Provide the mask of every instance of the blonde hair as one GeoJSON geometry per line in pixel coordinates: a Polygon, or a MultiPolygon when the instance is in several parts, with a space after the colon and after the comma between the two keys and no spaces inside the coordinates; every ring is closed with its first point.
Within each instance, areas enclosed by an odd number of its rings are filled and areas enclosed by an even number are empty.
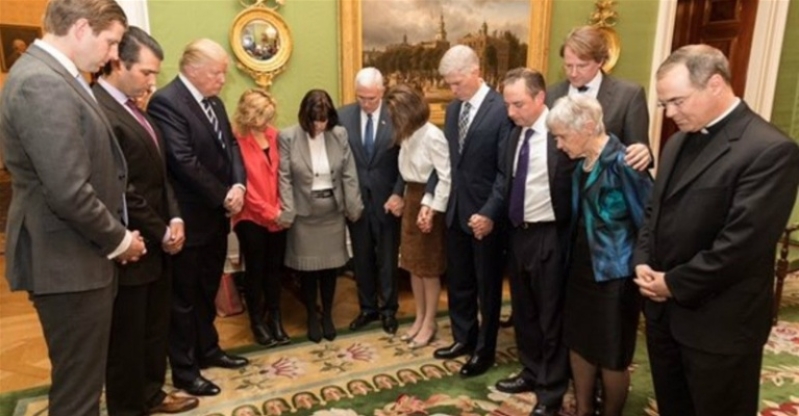
{"type": "Polygon", "coordinates": [[[185,48],[179,62],[180,71],[183,72],[188,66],[200,66],[210,61],[215,62],[219,62],[226,61],[228,57],[227,53],[221,45],[214,41],[206,38],[202,38],[191,42],[185,48]]]}
{"type": "Polygon", "coordinates": [[[251,89],[244,92],[240,97],[233,119],[236,132],[241,135],[246,134],[256,128],[259,128],[272,123],[276,114],[276,100],[267,92],[260,89],[251,89]]]}

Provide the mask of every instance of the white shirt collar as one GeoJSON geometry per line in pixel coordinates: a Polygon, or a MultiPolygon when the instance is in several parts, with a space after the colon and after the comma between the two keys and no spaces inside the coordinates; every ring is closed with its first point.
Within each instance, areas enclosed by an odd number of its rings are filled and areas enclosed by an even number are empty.
{"type": "Polygon", "coordinates": [[[74,62],[69,58],[62,52],[54,46],[48,43],[42,39],[36,39],[33,44],[41,48],[55,59],[74,77],[81,76],[80,72],[74,62]]]}
{"type": "Polygon", "coordinates": [[[595,97],[597,96],[600,87],[603,79],[603,73],[600,69],[593,79],[584,85],[589,88],[585,92],[580,93],[577,88],[570,84],[569,85],[569,95],[578,94],[590,94],[595,97]]]}
{"type": "Polygon", "coordinates": [[[538,118],[533,124],[533,125],[527,128],[532,128],[535,132],[535,134],[543,134],[545,137],[548,133],[548,128],[547,130],[546,120],[549,110],[547,107],[544,107],[542,112],[538,118]]]}
{"type": "Polygon", "coordinates": [[[199,91],[191,82],[190,80],[181,73],[178,74],[179,79],[183,82],[193,97],[199,104],[202,100],[206,98],[199,91]]]}
{"type": "Polygon", "coordinates": [[[97,82],[101,86],[118,102],[122,105],[125,106],[129,98],[122,92],[103,78],[104,77],[100,77],[97,82]]]}
{"type": "Polygon", "coordinates": [[[467,101],[471,104],[472,110],[476,111],[480,106],[486,97],[490,90],[488,86],[487,86],[485,82],[481,81],[481,85],[472,97],[467,101]]]}
{"type": "MultiPolygon", "coordinates": [[[[371,113],[373,116],[373,122],[377,122],[377,120],[379,117],[382,105],[382,98],[380,102],[380,103],[376,109],[371,113]]],[[[360,113],[361,111],[361,118],[362,120],[366,120],[368,114],[361,108],[360,113]]]]}

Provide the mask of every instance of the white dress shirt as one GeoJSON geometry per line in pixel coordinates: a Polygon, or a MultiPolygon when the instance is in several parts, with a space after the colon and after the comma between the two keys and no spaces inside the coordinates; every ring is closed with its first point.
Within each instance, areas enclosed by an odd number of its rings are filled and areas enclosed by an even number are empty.
{"type": "Polygon", "coordinates": [[[483,82],[475,93],[468,101],[471,106],[468,119],[467,130],[468,132],[468,128],[471,124],[477,112],[490,90],[488,86],[483,82]]]}
{"type": "MultiPolygon", "coordinates": [[[[377,136],[380,122],[379,117],[382,105],[382,99],[381,104],[371,113],[372,117],[373,129],[373,139],[376,141],[377,136]]],[[[368,119],[368,114],[361,109],[360,112],[360,116],[361,140],[363,145],[365,143],[366,133],[366,126],[368,119]]]]}
{"type": "Polygon", "coordinates": [[[549,183],[548,160],[548,146],[547,141],[548,131],[546,127],[546,118],[549,110],[545,108],[543,112],[532,126],[521,129],[521,135],[516,148],[513,161],[513,174],[515,178],[518,158],[523,143],[525,132],[530,128],[534,129],[534,133],[529,140],[529,156],[527,177],[525,183],[524,214],[524,222],[544,222],[555,221],[554,209],[552,203],[549,183]]]}
{"type": "Polygon", "coordinates": [[[314,176],[311,189],[314,191],[319,190],[333,189],[331,170],[328,155],[326,150],[325,135],[324,131],[313,138],[308,135],[308,140],[312,165],[314,176]]]}
{"type": "Polygon", "coordinates": [[[401,175],[406,182],[421,183],[426,183],[434,168],[438,176],[438,181],[433,194],[426,193],[420,204],[430,207],[437,212],[445,212],[450,192],[451,181],[449,151],[448,143],[442,131],[434,125],[428,122],[412,134],[410,138],[403,141],[400,148],[398,163],[401,175]]]}
{"type": "Polygon", "coordinates": [[[589,96],[597,99],[598,94],[603,78],[603,74],[601,69],[594,78],[584,86],[589,88],[585,92],[581,92],[571,84],[569,85],[568,96],[580,95],[589,96]]]}

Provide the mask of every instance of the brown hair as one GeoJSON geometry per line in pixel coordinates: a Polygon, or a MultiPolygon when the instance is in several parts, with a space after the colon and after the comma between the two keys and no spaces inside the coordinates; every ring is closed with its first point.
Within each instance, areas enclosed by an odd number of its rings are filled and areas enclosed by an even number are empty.
{"type": "Polygon", "coordinates": [[[384,99],[386,103],[392,121],[394,133],[393,141],[396,145],[407,139],[417,130],[426,124],[429,118],[430,113],[429,106],[421,92],[414,89],[407,85],[401,84],[393,87],[389,90],[384,99]]]}
{"type": "Polygon", "coordinates": [[[123,9],[113,0],[50,0],[47,5],[43,19],[43,27],[45,32],[58,36],[65,36],[72,25],[81,18],[85,18],[95,35],[109,28],[115,20],[127,28],[127,19],[123,9]]]}
{"type": "Polygon", "coordinates": [[[574,29],[569,33],[560,49],[560,56],[564,58],[564,52],[566,47],[570,48],[581,60],[592,60],[598,63],[603,63],[607,61],[609,57],[609,52],[606,38],[600,30],[592,26],[582,26],[574,29]]]}
{"type": "Polygon", "coordinates": [[[546,89],[545,79],[541,73],[537,71],[523,67],[518,67],[507,72],[502,82],[503,87],[514,83],[521,79],[524,80],[526,89],[528,93],[531,97],[535,97],[540,92],[546,89]]]}
{"type": "Polygon", "coordinates": [[[234,116],[234,125],[235,129],[238,134],[248,134],[252,129],[269,124],[273,121],[276,113],[276,102],[272,96],[267,92],[261,89],[249,89],[242,94],[239,100],[234,116]]]}
{"type": "Polygon", "coordinates": [[[339,124],[337,112],[329,95],[326,91],[319,89],[312,89],[306,93],[301,102],[298,117],[299,123],[303,130],[312,135],[314,131],[313,123],[316,121],[327,121],[326,130],[332,130],[334,126],[339,124]]]}

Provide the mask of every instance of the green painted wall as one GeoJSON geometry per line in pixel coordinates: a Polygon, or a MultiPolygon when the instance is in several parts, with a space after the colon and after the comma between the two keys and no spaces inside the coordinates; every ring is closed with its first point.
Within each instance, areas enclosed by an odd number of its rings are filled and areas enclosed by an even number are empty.
{"type": "MultiPolygon", "coordinates": [[[[789,9],[782,51],[772,114],[772,122],[799,143],[799,44],[794,40],[799,39],[799,2],[793,1],[789,4],[789,9]]],[[[797,199],[790,222],[794,223],[799,222],[799,199],[797,199]]]]}
{"type": "MultiPolygon", "coordinates": [[[[611,74],[637,83],[648,89],[655,32],[655,26],[658,9],[658,2],[654,0],[618,0],[615,9],[618,13],[618,22],[615,28],[621,39],[621,56],[611,74]]],[[[553,0],[553,6],[551,24],[550,50],[549,63],[547,73],[547,82],[552,84],[564,79],[559,52],[562,41],[572,28],[589,23],[589,19],[595,7],[595,0],[553,0]]]]}
{"type": "MultiPolygon", "coordinates": [[[[296,116],[300,101],[307,90],[314,88],[325,88],[335,100],[339,91],[338,60],[338,11],[335,0],[290,0],[279,11],[289,26],[294,41],[293,52],[286,70],[275,79],[270,91],[278,101],[278,114],[277,125],[283,127],[296,123],[296,116]]],[[[177,75],[179,58],[185,45],[196,38],[207,37],[219,42],[230,52],[228,37],[235,16],[244,9],[238,0],[195,1],[191,0],[149,0],[149,14],[152,35],[163,45],[166,56],[157,85],[164,85],[177,75]]],[[[221,95],[231,116],[242,91],[256,86],[253,80],[245,73],[236,68],[231,60],[226,85],[221,95]]]]}

